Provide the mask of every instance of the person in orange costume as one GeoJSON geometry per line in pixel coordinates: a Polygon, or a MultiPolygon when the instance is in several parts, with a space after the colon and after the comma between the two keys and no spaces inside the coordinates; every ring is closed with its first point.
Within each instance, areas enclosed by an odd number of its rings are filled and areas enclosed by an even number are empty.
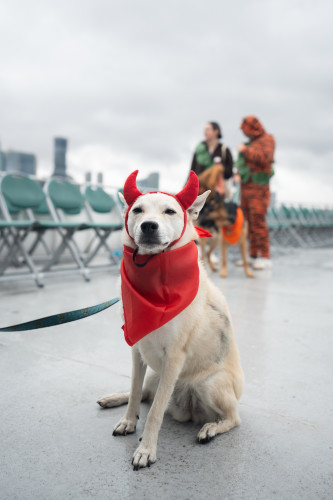
{"type": "Polygon", "coordinates": [[[275,141],[273,136],[267,133],[258,119],[254,116],[248,116],[243,119],[240,127],[244,134],[249,138],[249,143],[238,145],[238,150],[243,162],[243,169],[238,169],[242,179],[241,190],[241,206],[244,211],[249,227],[250,258],[254,259],[253,266],[254,269],[263,269],[271,267],[270,252],[269,232],[266,220],[266,215],[270,200],[270,194],[269,181],[273,173],[272,167],[274,159],[275,141]]]}

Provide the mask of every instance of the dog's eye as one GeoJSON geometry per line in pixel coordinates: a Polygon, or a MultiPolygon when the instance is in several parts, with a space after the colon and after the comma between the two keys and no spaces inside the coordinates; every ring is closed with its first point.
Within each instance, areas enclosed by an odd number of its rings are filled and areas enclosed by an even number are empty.
{"type": "Polygon", "coordinates": [[[138,214],[143,212],[142,208],[138,207],[137,207],[133,209],[133,213],[138,214]]]}
{"type": "Polygon", "coordinates": [[[165,214],[171,215],[176,214],[176,211],[172,209],[166,209],[165,212],[165,214]]]}

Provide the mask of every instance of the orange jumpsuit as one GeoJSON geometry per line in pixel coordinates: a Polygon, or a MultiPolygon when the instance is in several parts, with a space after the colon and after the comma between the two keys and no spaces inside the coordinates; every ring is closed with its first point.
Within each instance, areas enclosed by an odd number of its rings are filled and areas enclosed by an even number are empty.
{"type": "MultiPolygon", "coordinates": [[[[270,258],[269,230],[266,221],[266,215],[270,200],[269,180],[266,185],[254,183],[252,177],[245,183],[242,182],[241,189],[241,206],[244,211],[249,227],[249,236],[250,256],[254,258],[259,257],[270,258]]],[[[251,142],[242,153],[245,159],[246,165],[250,168],[251,175],[262,172],[271,176],[274,158],[275,142],[273,136],[267,133],[257,118],[253,116],[248,116],[243,121],[241,125],[241,129],[251,140],[251,142]]]]}

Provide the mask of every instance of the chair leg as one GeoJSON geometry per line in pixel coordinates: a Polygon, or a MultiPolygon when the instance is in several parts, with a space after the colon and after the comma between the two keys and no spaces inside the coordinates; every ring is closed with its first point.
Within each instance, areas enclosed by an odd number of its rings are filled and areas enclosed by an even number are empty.
{"type": "Polygon", "coordinates": [[[44,230],[39,230],[34,241],[28,251],[29,255],[32,255],[40,243],[43,246],[46,253],[47,257],[51,257],[52,253],[50,250],[43,237],[46,231],[46,229],[42,229],[44,230]]]}
{"type": "Polygon", "coordinates": [[[59,245],[56,250],[53,254],[50,259],[45,265],[42,270],[44,272],[49,271],[52,266],[58,262],[59,258],[65,249],[66,247],[66,245],[64,241],[62,241],[59,245]]]}
{"type": "Polygon", "coordinates": [[[112,230],[105,230],[103,235],[97,230],[99,229],[95,229],[96,233],[97,238],[98,237],[99,241],[97,245],[95,246],[94,250],[90,252],[90,253],[84,261],[84,265],[86,265],[90,263],[96,255],[101,247],[104,246],[107,250],[112,256],[112,252],[110,248],[107,244],[106,241],[110,234],[111,234],[112,230]]]}
{"type": "Polygon", "coordinates": [[[72,238],[77,228],[72,228],[70,229],[66,229],[65,232],[61,230],[57,230],[62,239],[62,240],[58,247],[47,264],[43,268],[43,272],[49,271],[52,266],[57,263],[60,257],[66,248],[67,247],[71,254],[74,260],[77,265],[79,271],[83,276],[86,281],[90,281],[89,272],[85,266],[73,242],[72,238]]]}
{"type": "Polygon", "coordinates": [[[18,241],[18,246],[23,256],[23,257],[27,264],[30,270],[34,277],[36,283],[38,287],[43,287],[44,285],[40,278],[37,268],[35,266],[33,261],[26,250],[20,239],[18,241]]]}
{"type": "Polygon", "coordinates": [[[81,258],[73,241],[69,239],[66,243],[71,253],[73,258],[77,264],[80,271],[82,275],[86,281],[90,281],[89,271],[86,267],[81,258]]]}
{"type": "Polygon", "coordinates": [[[22,242],[26,237],[29,231],[24,231],[23,235],[21,235],[20,230],[14,231],[10,230],[10,233],[13,238],[12,244],[9,247],[8,252],[4,260],[1,265],[0,270],[0,275],[4,274],[6,269],[13,258],[14,255],[16,259],[17,251],[20,251],[22,255],[24,261],[27,265],[30,271],[31,276],[39,287],[43,287],[44,285],[40,277],[40,275],[33,261],[26,250],[22,242]]]}
{"type": "Polygon", "coordinates": [[[92,247],[94,243],[97,238],[96,232],[93,237],[91,239],[86,247],[83,252],[83,254],[88,255],[90,253],[91,247],[92,247]]]}
{"type": "Polygon", "coordinates": [[[0,275],[2,275],[5,271],[6,269],[9,265],[13,257],[15,247],[17,247],[17,245],[14,237],[14,241],[10,244],[8,245],[8,249],[7,253],[5,257],[0,264],[0,275]]]}

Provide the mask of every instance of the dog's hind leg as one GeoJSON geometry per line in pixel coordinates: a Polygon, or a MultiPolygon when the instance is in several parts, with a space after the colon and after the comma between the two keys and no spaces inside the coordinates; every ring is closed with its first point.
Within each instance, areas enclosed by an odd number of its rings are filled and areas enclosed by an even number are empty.
{"type": "Polygon", "coordinates": [[[227,254],[228,244],[222,235],[221,253],[221,257],[222,265],[220,275],[222,277],[227,277],[228,273],[227,272],[227,254]]]}
{"type": "MultiPolygon", "coordinates": [[[[154,400],[153,399],[156,392],[159,381],[159,375],[151,370],[150,370],[145,377],[144,382],[142,393],[141,402],[154,400]]],[[[116,407],[127,404],[129,402],[130,392],[125,393],[116,393],[104,396],[100,398],[97,402],[102,408],[111,408],[116,407]]]]}
{"type": "MultiPolygon", "coordinates": [[[[218,416],[216,421],[207,423],[202,427],[197,436],[197,443],[204,444],[213,439],[216,435],[227,432],[240,424],[240,419],[238,411],[238,401],[234,389],[234,383],[230,374],[225,372],[215,379],[208,395],[209,403],[212,409],[218,416]]],[[[241,390],[242,383],[240,379],[236,385],[239,385],[237,392],[241,390]]]]}
{"type": "Polygon", "coordinates": [[[240,424],[240,420],[237,412],[235,415],[229,416],[232,418],[222,419],[215,422],[207,423],[202,427],[197,436],[197,442],[200,444],[205,444],[212,440],[216,436],[223,433],[227,432],[240,424]]]}
{"type": "Polygon", "coordinates": [[[212,254],[221,242],[221,236],[219,233],[218,235],[213,237],[209,239],[209,243],[208,241],[209,246],[207,254],[207,259],[210,267],[212,271],[216,271],[218,270],[218,266],[212,262],[211,257],[212,254]]]}
{"type": "MultiPolygon", "coordinates": [[[[141,402],[153,400],[155,394],[158,386],[159,380],[159,375],[151,370],[150,370],[148,374],[146,375],[142,392],[141,402]]],[[[118,393],[107,395],[99,399],[97,402],[102,408],[111,408],[120,406],[129,403],[130,392],[126,393],[118,393]]]]}
{"type": "Polygon", "coordinates": [[[101,397],[97,402],[102,408],[111,408],[123,405],[128,403],[130,392],[126,393],[112,394],[101,397]]]}
{"type": "Polygon", "coordinates": [[[240,237],[239,244],[240,249],[244,267],[244,270],[247,277],[249,277],[254,278],[255,276],[253,272],[249,269],[248,258],[247,253],[248,247],[247,243],[248,225],[247,220],[246,222],[245,220],[243,229],[240,237]]]}

